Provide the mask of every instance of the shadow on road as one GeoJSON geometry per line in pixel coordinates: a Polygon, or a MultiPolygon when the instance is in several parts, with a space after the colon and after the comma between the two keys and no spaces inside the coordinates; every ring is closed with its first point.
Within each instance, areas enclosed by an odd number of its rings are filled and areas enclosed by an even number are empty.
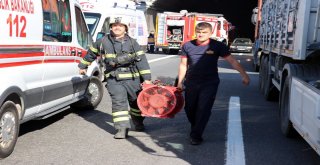
{"type": "Polygon", "coordinates": [[[63,119],[63,118],[71,113],[77,114],[80,117],[91,123],[93,123],[100,128],[111,134],[114,134],[115,132],[114,128],[108,124],[106,123],[112,123],[112,117],[110,114],[97,110],[83,110],[73,109],[71,108],[69,109],[44,120],[33,120],[25,123],[20,126],[19,136],[23,136],[24,134],[38,130],[40,130],[58,121],[63,119]]]}
{"type": "Polygon", "coordinates": [[[190,126],[185,114],[184,109],[172,119],[147,118],[145,124],[147,129],[145,133],[150,138],[141,137],[133,132],[127,140],[141,149],[142,151],[159,159],[159,157],[168,158],[174,158],[173,162],[177,162],[179,164],[182,162],[189,164],[208,164],[208,161],[214,162],[221,162],[221,165],[224,161],[224,154],[225,128],[225,121],[221,121],[226,117],[220,112],[214,112],[214,114],[210,120],[208,126],[204,135],[204,142],[200,145],[196,146],[190,145],[189,138],[190,126]],[[212,119],[212,118],[216,118],[219,116],[220,119],[212,119]]]}
{"type": "Polygon", "coordinates": [[[106,123],[112,123],[112,117],[110,114],[103,112],[99,110],[83,110],[81,111],[74,111],[74,113],[78,115],[80,117],[91,123],[95,124],[97,126],[101,129],[111,134],[115,134],[115,129],[109,124],[106,123]]]}
{"type": "Polygon", "coordinates": [[[42,120],[35,120],[29,121],[20,125],[19,136],[24,136],[22,135],[29,133],[27,132],[32,132],[38,130],[40,130],[58,121],[63,119],[66,116],[71,113],[72,113],[72,110],[70,109],[67,110],[62,112],[46,119],[42,120]]]}

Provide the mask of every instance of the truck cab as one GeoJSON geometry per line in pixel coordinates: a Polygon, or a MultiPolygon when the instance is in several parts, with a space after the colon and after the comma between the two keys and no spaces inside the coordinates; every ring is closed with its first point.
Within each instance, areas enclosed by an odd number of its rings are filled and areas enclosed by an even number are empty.
{"type": "Polygon", "coordinates": [[[207,22],[211,24],[213,28],[211,39],[212,38],[223,43],[228,44],[228,35],[230,28],[230,23],[224,18],[222,14],[197,13],[191,12],[189,13],[185,10],[181,10],[180,13],[174,12],[165,12],[157,14],[156,30],[155,37],[155,46],[158,50],[160,47],[165,54],[178,54],[179,50],[180,50],[182,45],[186,42],[192,40],[196,38],[195,30],[196,24],[203,22],[207,22]]]}
{"type": "Polygon", "coordinates": [[[179,51],[186,38],[186,34],[188,33],[188,27],[186,24],[187,18],[185,14],[186,13],[165,12],[163,13],[158,13],[157,16],[156,34],[155,39],[156,48],[158,49],[161,48],[164,53],[167,54],[177,54],[179,51]]]}
{"type": "Polygon", "coordinates": [[[94,108],[100,103],[103,92],[101,81],[95,77],[94,72],[88,72],[88,75],[79,75],[78,63],[86,53],[86,48],[92,43],[83,15],[80,4],[73,0],[44,0],[38,1],[34,0],[30,0],[21,5],[16,1],[11,1],[11,3],[2,3],[3,7],[0,7],[0,23],[1,27],[0,32],[0,73],[2,76],[0,83],[0,158],[4,158],[8,156],[13,152],[19,133],[19,125],[33,119],[45,119],[57,113],[70,108],[70,106],[77,108],[94,108]]]}

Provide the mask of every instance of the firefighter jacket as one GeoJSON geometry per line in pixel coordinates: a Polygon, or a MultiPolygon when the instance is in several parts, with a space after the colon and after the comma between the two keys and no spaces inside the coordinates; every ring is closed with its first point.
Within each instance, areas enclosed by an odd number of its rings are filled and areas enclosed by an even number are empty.
{"type": "Polygon", "coordinates": [[[86,69],[97,57],[97,56],[101,55],[105,66],[105,73],[106,77],[112,76],[119,80],[131,79],[138,78],[142,78],[142,81],[147,80],[151,80],[151,73],[150,68],[145,55],[144,51],[142,51],[138,43],[133,39],[127,35],[119,41],[110,35],[107,35],[102,38],[96,41],[93,45],[88,51],[85,57],[81,61],[78,66],[81,69],[86,69]]]}

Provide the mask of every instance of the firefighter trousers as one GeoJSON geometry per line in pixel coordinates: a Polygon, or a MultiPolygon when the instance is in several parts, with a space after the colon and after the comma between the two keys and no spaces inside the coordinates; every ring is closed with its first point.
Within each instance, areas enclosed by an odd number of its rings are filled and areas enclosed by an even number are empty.
{"type": "Polygon", "coordinates": [[[191,129],[190,136],[192,138],[198,139],[202,139],[202,135],[210,117],[213,104],[214,104],[215,99],[219,83],[219,79],[217,80],[212,80],[203,82],[195,81],[189,81],[185,83],[185,109],[187,117],[191,125],[191,129]]]}
{"type": "Polygon", "coordinates": [[[143,121],[144,117],[141,116],[141,112],[138,107],[137,102],[137,97],[141,89],[140,83],[140,79],[136,78],[137,79],[121,80],[117,80],[113,77],[108,77],[106,87],[108,91],[111,98],[112,104],[112,115],[115,129],[126,128],[131,128],[130,116],[130,114],[133,121],[134,125],[143,123],[143,121]],[[128,104],[130,108],[129,112],[128,110],[128,104]]]}

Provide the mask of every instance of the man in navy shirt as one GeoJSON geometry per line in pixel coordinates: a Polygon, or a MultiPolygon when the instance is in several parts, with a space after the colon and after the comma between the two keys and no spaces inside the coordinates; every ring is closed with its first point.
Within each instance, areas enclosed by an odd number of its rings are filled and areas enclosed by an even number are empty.
{"type": "Polygon", "coordinates": [[[178,88],[182,89],[183,80],[185,87],[185,110],[189,121],[191,125],[190,142],[193,145],[198,145],[203,141],[202,136],[204,130],[207,124],[211,114],[211,110],[215,99],[218,87],[220,81],[219,77],[217,63],[220,56],[230,63],[233,68],[239,71],[244,85],[248,85],[250,81],[249,77],[243,68],[237,60],[231,56],[227,46],[221,42],[210,39],[212,32],[212,25],[206,22],[198,23],[195,29],[196,33],[196,39],[185,43],[182,47],[181,61],[179,67],[178,84],[178,88]]]}

